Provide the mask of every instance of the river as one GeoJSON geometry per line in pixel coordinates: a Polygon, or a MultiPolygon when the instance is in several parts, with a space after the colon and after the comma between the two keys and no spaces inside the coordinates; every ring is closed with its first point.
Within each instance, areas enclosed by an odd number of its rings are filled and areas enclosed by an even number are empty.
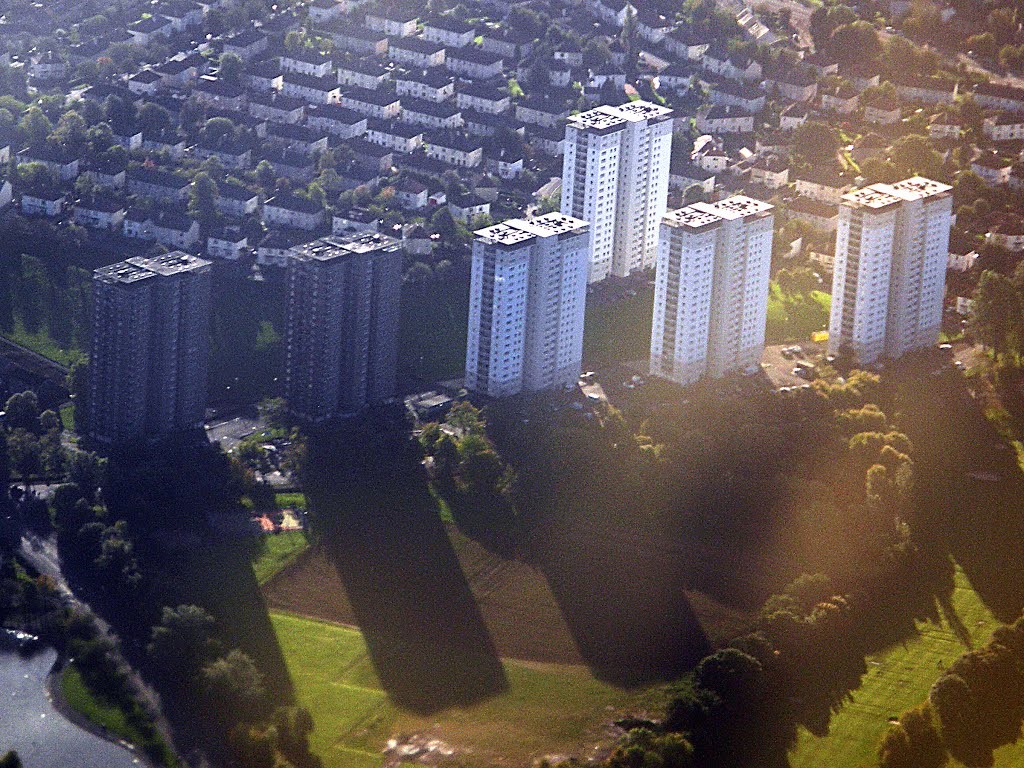
{"type": "Polygon", "coordinates": [[[8,650],[0,650],[0,755],[12,748],[17,751],[25,768],[128,768],[141,765],[128,751],[75,726],[56,711],[46,696],[45,685],[46,678],[56,658],[56,652],[51,649],[43,649],[26,658],[8,650]]]}

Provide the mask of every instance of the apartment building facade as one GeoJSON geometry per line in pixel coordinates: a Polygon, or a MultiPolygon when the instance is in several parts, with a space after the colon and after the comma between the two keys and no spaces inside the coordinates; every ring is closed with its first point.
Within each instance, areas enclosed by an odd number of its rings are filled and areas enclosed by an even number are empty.
{"type": "Polygon", "coordinates": [[[589,252],[589,224],[565,214],[551,213],[528,220],[514,219],[477,231],[473,245],[471,286],[466,361],[466,387],[495,398],[573,385],[580,371],[589,252]]]}
{"type": "Polygon", "coordinates": [[[565,129],[561,212],[586,221],[591,225],[591,264],[589,282],[598,282],[611,275],[625,277],[635,271],[653,267],[656,260],[660,220],[666,210],[672,135],[672,110],[641,100],[618,106],[601,106],[569,118],[565,129]]]}

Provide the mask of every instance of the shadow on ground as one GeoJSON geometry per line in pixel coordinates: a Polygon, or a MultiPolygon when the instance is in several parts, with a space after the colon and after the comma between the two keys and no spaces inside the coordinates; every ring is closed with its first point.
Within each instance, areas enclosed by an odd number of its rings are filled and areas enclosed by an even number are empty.
{"type": "Polygon", "coordinates": [[[931,532],[946,551],[961,565],[976,592],[1001,622],[1014,622],[1024,608],[1024,569],[1020,554],[1024,549],[1024,480],[1014,451],[984,417],[982,401],[971,398],[967,380],[957,375],[907,385],[903,403],[908,424],[907,431],[918,450],[920,473],[915,482],[919,514],[923,517],[921,529],[931,532]],[[936,413],[944,413],[944,418],[934,418],[936,413]]]}
{"type": "Polygon", "coordinates": [[[425,715],[454,706],[465,706],[504,691],[506,682],[502,665],[418,466],[420,454],[401,429],[385,434],[353,425],[346,431],[318,437],[310,444],[311,476],[307,484],[310,503],[315,512],[315,528],[323,549],[337,570],[383,687],[397,704],[425,715]],[[345,451],[345,445],[366,446],[357,452],[345,451]]]}
{"type": "Polygon", "coordinates": [[[677,678],[709,652],[709,643],[685,593],[688,585],[685,559],[648,541],[630,541],[629,531],[588,531],[568,526],[553,525],[542,528],[532,537],[536,543],[535,561],[545,576],[584,659],[597,678],[619,685],[632,686],[677,678]]]}

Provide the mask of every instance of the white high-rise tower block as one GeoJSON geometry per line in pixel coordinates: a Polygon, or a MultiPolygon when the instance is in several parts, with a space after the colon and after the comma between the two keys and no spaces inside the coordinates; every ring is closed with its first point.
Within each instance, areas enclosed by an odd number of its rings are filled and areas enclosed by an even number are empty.
{"type": "Polygon", "coordinates": [[[851,349],[860,364],[870,364],[882,357],[899,358],[908,351],[934,344],[940,332],[952,210],[951,186],[920,177],[915,177],[893,184],[876,184],[845,194],[839,207],[830,324],[829,351],[835,355],[843,346],[851,349]]]}
{"type": "Polygon", "coordinates": [[[466,362],[466,387],[494,398],[575,384],[581,367],[587,271],[590,257],[589,227],[587,223],[559,213],[550,213],[528,220],[514,219],[474,232],[466,362]]]}
{"type": "Polygon", "coordinates": [[[635,271],[653,267],[656,262],[660,220],[666,211],[672,136],[672,112],[669,108],[642,101],[635,101],[619,106],[600,106],[567,119],[561,198],[561,212],[586,221],[591,225],[592,260],[588,279],[592,284],[612,275],[624,277],[635,271]]]}
{"type": "Polygon", "coordinates": [[[664,215],[659,244],[651,344],[651,373],[682,384],[692,383],[705,376],[720,377],[730,372],[746,370],[758,365],[764,348],[774,218],[770,204],[742,196],[734,196],[715,204],[697,203],[664,215]]]}

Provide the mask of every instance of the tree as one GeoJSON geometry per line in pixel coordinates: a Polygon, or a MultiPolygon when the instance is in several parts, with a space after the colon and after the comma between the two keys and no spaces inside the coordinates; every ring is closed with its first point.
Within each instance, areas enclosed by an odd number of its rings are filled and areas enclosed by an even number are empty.
{"type": "Polygon", "coordinates": [[[757,660],[735,648],[725,648],[703,659],[694,670],[694,682],[701,687],[713,692],[725,702],[735,701],[747,698],[758,687],[763,671],[762,665],[757,660]]]}
{"type": "Polygon", "coordinates": [[[966,40],[965,45],[967,50],[979,56],[986,58],[995,58],[998,48],[995,38],[991,32],[986,32],[969,36],[966,40]]]}
{"type": "Polygon", "coordinates": [[[831,7],[824,5],[817,8],[810,16],[810,32],[817,50],[824,51],[828,49],[830,36],[834,30],[843,25],[853,24],[859,18],[853,9],[844,5],[835,5],[831,7]]]}
{"type": "Polygon", "coordinates": [[[137,126],[143,131],[149,133],[159,133],[171,127],[172,123],[172,118],[170,113],[167,109],[160,105],[152,102],[145,102],[138,110],[136,122],[137,126]]]}
{"type": "Polygon", "coordinates": [[[594,70],[596,70],[612,61],[612,54],[610,48],[604,40],[594,37],[589,40],[583,50],[583,56],[585,65],[594,70]]]}
{"type": "Polygon", "coordinates": [[[217,212],[214,204],[219,192],[217,185],[208,173],[201,171],[194,176],[190,192],[189,212],[205,225],[217,217],[217,212]]]}
{"type": "Polygon", "coordinates": [[[21,429],[31,432],[37,431],[40,412],[37,395],[31,390],[11,395],[5,404],[6,422],[9,429],[21,429]]]}
{"type": "Polygon", "coordinates": [[[488,439],[480,434],[469,434],[459,441],[459,451],[460,461],[458,473],[464,492],[474,496],[489,496],[501,490],[501,482],[505,469],[500,457],[488,439]]]}
{"type": "Polygon", "coordinates": [[[150,642],[146,648],[147,654],[159,673],[170,681],[187,682],[216,656],[219,647],[214,637],[215,622],[212,616],[203,609],[194,605],[180,605],[175,608],[163,607],[160,623],[152,628],[150,642]]]}
{"type": "Polygon", "coordinates": [[[836,154],[840,145],[840,139],[838,133],[833,127],[819,122],[809,121],[797,127],[794,131],[794,141],[795,153],[805,162],[813,165],[828,168],[836,163],[836,154]]]}
{"type": "Polygon", "coordinates": [[[982,274],[974,294],[974,310],[968,322],[968,328],[971,334],[985,346],[990,347],[998,354],[1003,354],[1020,344],[1018,339],[1021,309],[1021,301],[1010,279],[1005,276],[986,269],[982,274]]]}
{"type": "Polygon", "coordinates": [[[875,60],[881,53],[882,48],[876,30],[872,24],[863,20],[858,20],[851,23],[843,24],[835,28],[829,36],[827,47],[828,53],[842,63],[849,63],[871,61],[875,60]]]}
{"type": "Polygon", "coordinates": [[[7,439],[8,452],[11,464],[21,477],[23,485],[26,485],[30,477],[38,473],[41,465],[40,443],[36,436],[25,429],[17,428],[10,433],[7,439]]]}
{"type": "Polygon", "coordinates": [[[482,416],[481,411],[468,402],[464,401],[453,404],[446,418],[446,423],[463,435],[485,435],[486,429],[486,422],[482,416]]]}
{"type": "Polygon", "coordinates": [[[606,768],[652,768],[656,765],[660,768],[688,768],[694,763],[694,751],[692,745],[681,735],[677,733],[660,734],[646,728],[637,728],[630,730],[608,759],[606,768]]]}
{"type": "Polygon", "coordinates": [[[44,143],[54,128],[52,123],[38,106],[33,105],[27,110],[19,123],[19,129],[29,145],[40,145],[44,143]]]}
{"type": "Polygon", "coordinates": [[[284,42],[286,50],[291,51],[296,51],[300,50],[306,46],[307,38],[307,34],[304,29],[290,31],[285,35],[284,42]]]}
{"type": "Polygon", "coordinates": [[[920,48],[906,38],[900,35],[893,35],[887,39],[883,47],[882,61],[892,73],[912,72],[919,76],[930,76],[937,70],[939,59],[938,53],[932,49],[920,48]]]}
{"type": "Polygon", "coordinates": [[[201,676],[203,689],[208,706],[220,717],[230,722],[256,722],[267,712],[268,696],[263,677],[250,657],[236,648],[202,669],[201,676]]]}
{"type": "Polygon", "coordinates": [[[202,132],[207,139],[216,143],[221,143],[232,140],[236,137],[237,131],[236,125],[229,119],[224,117],[217,117],[207,120],[204,125],[202,132]]]}
{"type": "Polygon", "coordinates": [[[10,750],[1,757],[0,758],[0,768],[22,768],[22,763],[16,751],[10,750]]]}
{"type": "Polygon", "coordinates": [[[265,192],[271,191],[274,187],[277,177],[272,165],[266,160],[261,160],[257,165],[255,169],[255,174],[257,182],[265,192]]]}
{"type": "Polygon", "coordinates": [[[75,451],[71,458],[69,469],[69,480],[79,488],[84,498],[90,501],[94,500],[97,491],[102,484],[102,478],[105,467],[105,460],[100,459],[95,453],[84,451],[75,451]]]}
{"type": "Polygon", "coordinates": [[[542,35],[547,25],[547,18],[526,6],[514,5],[508,12],[505,20],[509,28],[519,33],[527,39],[533,40],[542,35]]]}
{"type": "Polygon", "coordinates": [[[74,154],[80,153],[86,144],[88,127],[83,117],[76,110],[69,110],[62,115],[51,135],[50,139],[74,154]]]}
{"type": "Polygon", "coordinates": [[[938,719],[942,740],[953,755],[958,755],[969,748],[978,726],[974,714],[979,706],[962,676],[946,672],[938,679],[929,692],[928,699],[938,719]]]}
{"type": "Polygon", "coordinates": [[[218,74],[219,79],[223,80],[230,83],[240,83],[244,69],[244,61],[236,54],[230,53],[226,53],[221,56],[218,74]]]}
{"type": "Polygon", "coordinates": [[[62,532],[73,533],[78,531],[85,525],[96,518],[92,510],[87,504],[83,509],[78,503],[83,497],[81,489],[73,483],[66,483],[58,486],[54,491],[52,502],[55,526],[62,532]]]}
{"type": "Polygon", "coordinates": [[[62,423],[59,415],[51,409],[47,409],[40,414],[39,419],[39,423],[40,427],[44,433],[49,433],[62,430],[62,423]]]}
{"type": "Polygon", "coordinates": [[[884,736],[879,747],[879,768],[941,768],[947,761],[947,753],[935,725],[931,706],[927,703],[919,707],[906,711],[884,736]]]}
{"type": "Polygon", "coordinates": [[[901,177],[920,175],[932,178],[937,178],[943,176],[942,169],[943,161],[941,155],[933,149],[927,137],[912,134],[900,138],[893,144],[891,157],[898,170],[901,177]]]}

